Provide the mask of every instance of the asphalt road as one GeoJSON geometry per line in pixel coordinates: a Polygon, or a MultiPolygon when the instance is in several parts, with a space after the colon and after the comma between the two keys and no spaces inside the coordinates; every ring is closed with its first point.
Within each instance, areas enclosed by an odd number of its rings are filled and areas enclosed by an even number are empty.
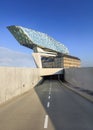
{"type": "Polygon", "coordinates": [[[60,84],[60,82],[56,80],[45,80],[44,83],[36,87],[24,95],[21,96],[4,105],[0,106],[0,130],[42,130],[46,129],[51,130],[93,130],[93,104],[80,96],[74,93],[60,84]]]}

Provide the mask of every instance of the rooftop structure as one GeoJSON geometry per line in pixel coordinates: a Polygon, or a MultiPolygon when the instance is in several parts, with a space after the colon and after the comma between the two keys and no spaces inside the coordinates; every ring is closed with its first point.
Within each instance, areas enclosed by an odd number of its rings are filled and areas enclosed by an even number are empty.
{"type": "MultiPolygon", "coordinates": [[[[8,28],[10,32],[11,32],[21,45],[25,46],[29,48],[33,49],[34,53],[32,54],[34,58],[36,64],[38,68],[42,68],[44,66],[43,62],[44,64],[44,56],[46,60],[46,56],[47,58],[56,57],[57,57],[61,55],[61,56],[65,55],[69,56],[69,52],[67,47],[61,43],[57,41],[51,37],[44,33],[43,33],[30,29],[19,26],[9,26],[6,28],[8,28]]],[[[47,59],[47,68],[48,66],[49,61],[47,59]]],[[[62,66],[59,67],[59,64],[58,67],[61,68],[62,66]]],[[[55,64],[54,61],[53,64],[55,64]]],[[[51,65],[50,68],[52,67],[51,65]]],[[[75,57],[74,58],[75,60],[75,57]]],[[[56,67],[57,69],[57,66],[56,67]]]]}
{"type": "Polygon", "coordinates": [[[10,31],[19,42],[21,44],[32,49],[37,46],[45,50],[47,49],[49,51],[53,51],[66,54],[69,54],[68,48],[66,47],[61,43],[55,40],[51,37],[44,33],[43,33],[30,29],[19,26],[9,26],[8,28],[10,31]]]}

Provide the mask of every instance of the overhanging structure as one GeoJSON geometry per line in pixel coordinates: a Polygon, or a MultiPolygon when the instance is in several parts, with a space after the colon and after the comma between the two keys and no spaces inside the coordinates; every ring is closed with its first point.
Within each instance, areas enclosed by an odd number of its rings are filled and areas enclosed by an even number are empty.
{"type": "Polygon", "coordinates": [[[9,26],[6,28],[8,28],[10,32],[11,32],[21,45],[25,46],[31,49],[33,49],[34,53],[32,54],[34,58],[36,64],[38,68],[62,68],[62,65],[59,65],[60,63],[55,67],[55,65],[51,65],[54,64],[58,63],[59,57],[62,61],[61,57],[64,55],[69,55],[69,52],[67,47],[66,47],[61,43],[55,40],[51,37],[44,33],[43,33],[30,29],[19,26],[9,26]],[[53,61],[56,59],[56,62],[53,61]]]}

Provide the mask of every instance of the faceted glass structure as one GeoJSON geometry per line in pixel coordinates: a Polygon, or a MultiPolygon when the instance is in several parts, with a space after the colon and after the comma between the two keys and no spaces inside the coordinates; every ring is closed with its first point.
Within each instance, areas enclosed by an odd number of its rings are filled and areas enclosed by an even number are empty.
{"type": "Polygon", "coordinates": [[[44,33],[43,33],[30,29],[19,26],[9,26],[6,28],[8,28],[10,32],[11,32],[21,45],[25,46],[29,48],[33,49],[34,53],[32,53],[33,57],[37,67],[40,68],[62,68],[75,67],[79,67],[80,65],[80,59],[76,57],[70,56],[69,53],[68,48],[61,43],[57,41],[51,37],[44,33]]]}
{"type": "Polygon", "coordinates": [[[43,33],[30,29],[19,26],[9,26],[7,27],[14,36],[19,42],[21,44],[32,49],[36,46],[42,48],[46,49],[45,48],[51,51],[53,51],[65,54],[69,54],[68,48],[66,47],[61,43],[55,40],[51,37],[44,33],[43,33]]]}

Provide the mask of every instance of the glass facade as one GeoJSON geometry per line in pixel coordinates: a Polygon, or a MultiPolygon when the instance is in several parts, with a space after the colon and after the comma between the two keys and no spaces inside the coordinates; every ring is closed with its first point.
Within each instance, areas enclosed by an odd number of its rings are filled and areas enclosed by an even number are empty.
{"type": "Polygon", "coordinates": [[[51,37],[44,33],[43,33],[30,29],[19,26],[10,26],[8,27],[7,27],[14,36],[18,41],[19,43],[23,45],[32,49],[36,46],[43,48],[50,49],[48,50],[54,51],[65,54],[69,54],[68,48],[63,45],[63,44],[55,40],[51,37]]]}
{"type": "Polygon", "coordinates": [[[45,57],[46,58],[42,57],[42,67],[45,68],[67,68],[76,67],[80,67],[80,64],[81,62],[79,58],[75,57],[68,55],[70,56],[66,55],[62,55],[64,56],[52,57],[47,58],[45,57]]]}

